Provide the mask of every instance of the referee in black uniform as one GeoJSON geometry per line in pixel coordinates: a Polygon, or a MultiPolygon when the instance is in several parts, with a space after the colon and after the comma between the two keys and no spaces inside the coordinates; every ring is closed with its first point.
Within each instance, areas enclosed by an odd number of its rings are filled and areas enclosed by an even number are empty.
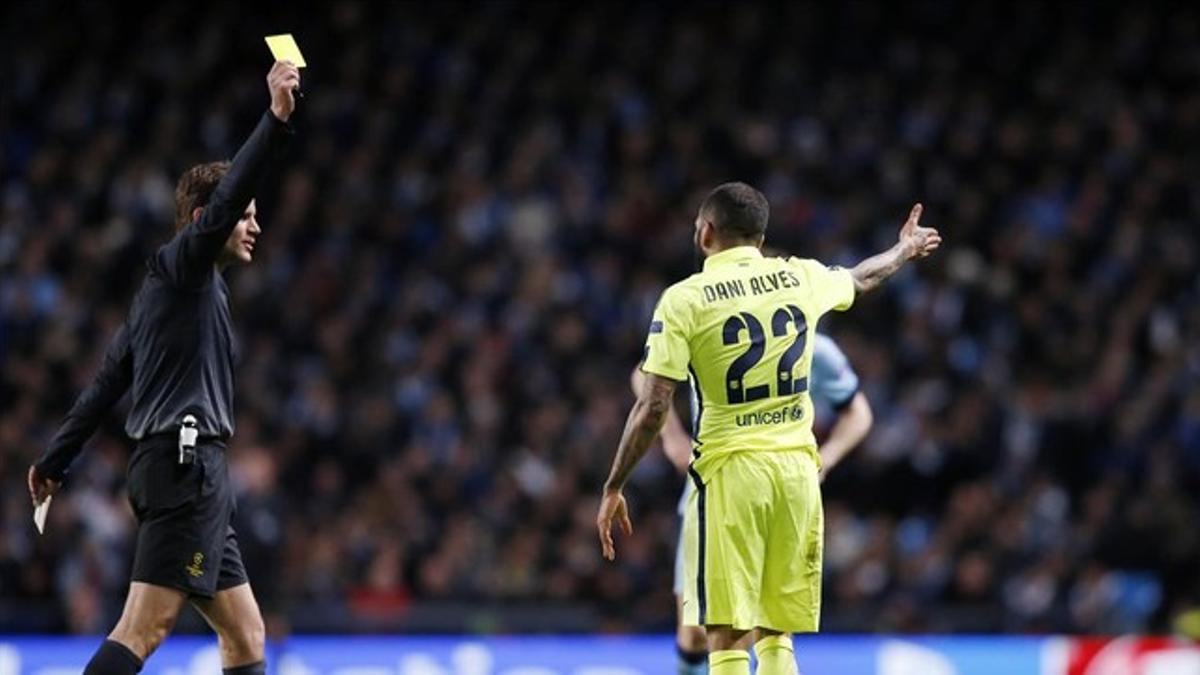
{"type": "Polygon", "coordinates": [[[124,430],[137,443],[128,470],[129,498],[138,522],[132,581],[120,621],[86,666],[85,673],[129,675],[140,671],[144,661],[166,638],[185,602],[192,602],[218,634],[224,673],[264,673],[264,624],[244,569],[231,521],[235,506],[224,451],[233,430],[233,369],[236,347],[230,317],[228,290],[220,272],[227,266],[250,263],[259,229],[253,196],[263,178],[278,164],[291,133],[288,121],[295,107],[293,91],[300,86],[299,70],[289,62],[275,62],[267,77],[271,106],[232,161],[200,165],[186,171],[176,190],[176,235],[147,262],[148,271],[127,318],[107,350],[101,370],[76,401],[46,452],[29,470],[29,490],[36,506],[59,488],[67,468],[110,408],[130,389],[133,403],[124,430]]]}

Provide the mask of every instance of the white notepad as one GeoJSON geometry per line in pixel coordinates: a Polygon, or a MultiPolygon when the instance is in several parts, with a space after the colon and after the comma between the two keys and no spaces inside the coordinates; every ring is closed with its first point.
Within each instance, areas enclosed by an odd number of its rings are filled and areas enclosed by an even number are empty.
{"type": "Polygon", "coordinates": [[[39,534],[44,533],[45,524],[51,500],[53,495],[48,495],[45,500],[35,507],[33,515],[33,520],[39,534]]]}

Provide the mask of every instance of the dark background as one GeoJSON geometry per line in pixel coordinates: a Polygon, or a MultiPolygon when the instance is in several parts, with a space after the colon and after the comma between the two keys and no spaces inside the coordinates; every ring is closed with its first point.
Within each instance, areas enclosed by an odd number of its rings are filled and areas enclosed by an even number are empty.
{"type": "Polygon", "coordinates": [[[1194,9],[1159,10],[1085,3],[720,4],[338,3],[301,9],[263,9],[229,3],[168,2],[119,15],[110,3],[14,3],[3,9],[0,152],[0,631],[107,632],[127,587],[133,527],[123,488],[128,449],[117,410],[74,469],[43,538],[32,530],[24,473],[94,370],[144,273],[143,259],[170,234],[174,180],[190,164],[231,156],[267,105],[265,33],[294,31],[309,62],[295,124],[300,133],[287,171],[262,194],[256,263],[228,274],[244,356],[237,373],[237,433],[230,450],[241,501],[238,526],[252,581],[275,631],[531,631],[668,630],[672,624],[671,573],[679,476],[654,452],[630,486],[637,535],[620,540],[617,565],[601,563],[593,522],[597,496],[631,399],[627,382],[659,291],[692,270],[691,225],[697,201],[716,183],[739,178],[763,188],[772,204],[770,246],[842,265],[889,246],[914,200],[946,239],[937,256],[823,325],[851,357],[876,414],[874,433],[828,481],[824,627],[832,631],[1165,632],[1175,614],[1200,602],[1200,283],[1199,274],[1200,17],[1194,9]]]}

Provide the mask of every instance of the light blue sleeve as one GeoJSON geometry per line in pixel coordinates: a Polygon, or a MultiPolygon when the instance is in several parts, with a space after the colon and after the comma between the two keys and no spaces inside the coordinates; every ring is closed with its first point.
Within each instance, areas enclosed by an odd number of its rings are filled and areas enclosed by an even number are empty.
{"type": "Polygon", "coordinates": [[[835,409],[839,409],[848,404],[859,390],[859,378],[850,365],[848,359],[832,339],[820,333],[815,333],[814,352],[810,377],[810,396],[815,400],[823,401],[835,409]]]}

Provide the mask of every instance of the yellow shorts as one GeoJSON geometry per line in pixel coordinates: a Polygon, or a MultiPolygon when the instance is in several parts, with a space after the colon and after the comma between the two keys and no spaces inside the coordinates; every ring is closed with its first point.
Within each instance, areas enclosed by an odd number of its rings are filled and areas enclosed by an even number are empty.
{"type": "Polygon", "coordinates": [[[817,466],[809,451],[785,452],[741,452],[729,458],[705,483],[694,470],[689,472],[695,488],[686,507],[683,529],[684,565],[683,624],[688,625],[728,625],[740,630],[763,627],[785,632],[816,632],[819,626],[823,543],[823,517],[817,466]]]}

